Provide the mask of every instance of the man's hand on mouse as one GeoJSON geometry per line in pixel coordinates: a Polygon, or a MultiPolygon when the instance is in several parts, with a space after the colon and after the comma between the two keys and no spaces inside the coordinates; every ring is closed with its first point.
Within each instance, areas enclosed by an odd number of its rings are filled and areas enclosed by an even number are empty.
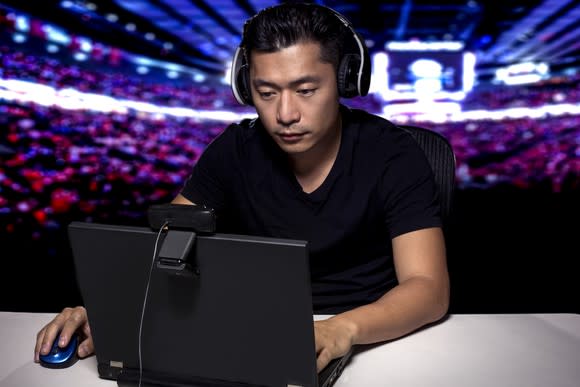
{"type": "Polygon", "coordinates": [[[66,308],[38,332],[36,342],[34,354],[34,361],[38,363],[40,354],[48,354],[59,331],[60,335],[59,347],[65,347],[69,342],[72,336],[77,331],[80,335],[80,340],[77,352],[80,359],[91,355],[94,351],[94,347],[86,312],[85,307],[79,306],[74,308],[66,308]]]}
{"type": "Polygon", "coordinates": [[[356,328],[353,323],[337,315],[328,319],[314,322],[315,339],[317,358],[317,371],[319,372],[326,367],[331,360],[345,355],[351,348],[354,342],[356,333],[356,328]]]}

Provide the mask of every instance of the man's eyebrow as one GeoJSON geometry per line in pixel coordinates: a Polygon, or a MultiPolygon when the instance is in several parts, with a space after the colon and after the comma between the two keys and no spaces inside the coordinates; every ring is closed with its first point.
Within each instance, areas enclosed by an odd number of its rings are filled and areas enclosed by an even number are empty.
{"type": "MultiPolygon", "coordinates": [[[[296,87],[303,84],[308,83],[316,83],[320,81],[320,77],[316,76],[305,76],[292,81],[288,85],[291,87],[296,87]]],[[[281,86],[273,82],[257,78],[253,80],[254,87],[260,87],[262,86],[269,87],[280,90],[281,86]]]]}

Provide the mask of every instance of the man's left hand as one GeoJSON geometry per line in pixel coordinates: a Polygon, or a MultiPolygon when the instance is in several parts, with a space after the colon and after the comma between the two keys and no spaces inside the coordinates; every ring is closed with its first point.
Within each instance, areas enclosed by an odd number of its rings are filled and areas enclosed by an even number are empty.
{"type": "Polygon", "coordinates": [[[326,367],[331,360],[342,356],[348,353],[353,344],[356,330],[353,323],[338,316],[324,320],[314,321],[314,328],[317,359],[317,371],[319,372],[326,367]]]}

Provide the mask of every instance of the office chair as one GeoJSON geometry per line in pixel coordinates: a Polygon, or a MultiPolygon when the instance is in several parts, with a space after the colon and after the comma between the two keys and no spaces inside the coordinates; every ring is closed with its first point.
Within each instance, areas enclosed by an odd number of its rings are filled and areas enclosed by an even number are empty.
{"type": "Polygon", "coordinates": [[[448,139],[443,135],[432,130],[421,127],[410,125],[397,125],[410,133],[424,151],[431,166],[433,171],[436,184],[439,192],[439,196],[441,207],[441,213],[444,229],[448,224],[452,211],[453,199],[455,188],[455,180],[456,160],[454,152],[448,139]]]}

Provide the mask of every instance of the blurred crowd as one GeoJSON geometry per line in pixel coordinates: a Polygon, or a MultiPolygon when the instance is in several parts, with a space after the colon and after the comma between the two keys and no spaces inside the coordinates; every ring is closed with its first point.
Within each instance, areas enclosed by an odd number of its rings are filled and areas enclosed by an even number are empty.
{"type": "Polygon", "coordinates": [[[532,84],[524,86],[495,85],[480,86],[471,93],[467,95],[462,104],[464,110],[478,110],[476,109],[491,110],[524,107],[536,107],[551,104],[573,103],[576,104],[580,102],[580,74],[565,76],[558,75],[532,84]]]}
{"type": "MultiPolygon", "coordinates": [[[[28,229],[33,225],[33,237],[47,228],[57,229],[72,220],[83,220],[120,223],[142,222],[148,205],[169,201],[178,191],[203,150],[230,122],[154,115],[133,110],[126,114],[67,109],[0,99],[0,232],[15,232],[21,227],[28,229]]],[[[439,132],[450,140],[457,157],[457,183],[459,188],[488,188],[498,184],[508,184],[523,188],[540,187],[556,192],[580,189],[580,115],[562,115],[538,119],[526,118],[445,123],[414,122],[439,132]]],[[[248,111],[248,107],[240,107],[234,100],[229,87],[216,85],[157,83],[146,82],[135,75],[82,69],[76,66],[62,64],[55,59],[38,57],[0,47],[0,79],[19,79],[51,86],[57,89],[70,87],[80,91],[174,107],[191,107],[202,110],[248,111]]],[[[490,109],[543,105],[547,103],[580,102],[579,78],[553,80],[540,85],[474,90],[464,104],[471,109],[490,109]]],[[[343,101],[348,105],[379,113],[383,107],[377,98],[369,96],[343,101]]]]}
{"type": "Polygon", "coordinates": [[[230,90],[223,85],[208,84],[179,80],[172,81],[167,79],[159,82],[151,82],[147,77],[125,71],[118,71],[105,63],[93,62],[89,66],[81,64],[73,65],[63,63],[54,57],[45,57],[32,54],[25,51],[16,51],[7,46],[0,46],[0,78],[7,79],[15,79],[37,83],[58,89],[72,88],[83,93],[91,93],[104,95],[119,99],[125,99],[140,102],[146,101],[151,104],[172,107],[193,107],[197,109],[218,110],[226,107],[230,110],[244,111],[251,111],[251,108],[239,106],[236,102],[230,90]]]}
{"type": "Polygon", "coordinates": [[[10,220],[3,225],[16,228],[21,222],[25,227],[31,220],[43,227],[58,227],[72,219],[122,222],[143,217],[144,208],[155,202],[169,201],[175,195],[203,150],[212,139],[223,130],[223,123],[207,122],[195,122],[191,119],[169,117],[162,119],[131,114],[127,115],[80,111],[65,111],[60,109],[4,103],[0,105],[0,144],[4,144],[0,159],[0,216],[10,220]]]}

